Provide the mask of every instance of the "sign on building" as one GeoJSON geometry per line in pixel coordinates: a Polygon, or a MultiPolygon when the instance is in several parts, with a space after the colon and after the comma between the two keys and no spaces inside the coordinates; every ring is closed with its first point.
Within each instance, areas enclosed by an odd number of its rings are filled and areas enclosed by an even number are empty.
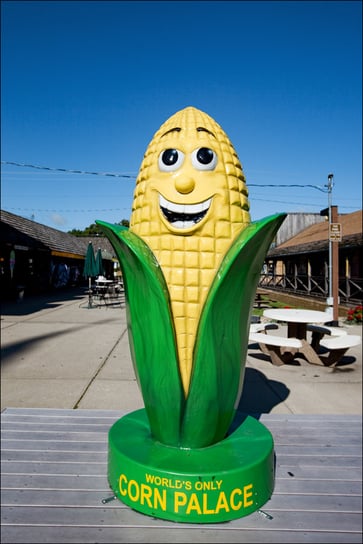
{"type": "Polygon", "coordinates": [[[341,224],[339,223],[332,223],[330,224],[329,235],[329,240],[332,241],[336,241],[340,242],[342,239],[342,233],[341,224]]]}

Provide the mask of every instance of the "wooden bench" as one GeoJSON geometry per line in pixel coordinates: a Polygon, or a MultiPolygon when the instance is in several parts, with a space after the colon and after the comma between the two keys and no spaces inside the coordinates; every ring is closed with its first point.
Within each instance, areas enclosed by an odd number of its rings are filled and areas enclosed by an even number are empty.
{"type": "Polygon", "coordinates": [[[347,331],[344,329],[337,327],[333,327],[325,325],[319,325],[309,324],[308,323],[307,328],[308,331],[321,333],[324,335],[338,336],[342,336],[347,335],[347,331]]]}
{"type": "Polygon", "coordinates": [[[291,362],[297,351],[301,350],[303,344],[301,340],[294,338],[283,337],[274,335],[270,335],[260,332],[250,332],[249,337],[249,341],[258,343],[262,352],[270,356],[271,360],[274,365],[281,366],[286,363],[291,362]],[[284,349],[288,347],[288,350],[284,349]]]}
{"type": "Polygon", "coordinates": [[[332,327],[324,325],[320,325],[308,324],[307,327],[307,331],[310,331],[312,333],[311,340],[311,345],[316,352],[319,353],[321,340],[325,335],[334,336],[344,336],[348,333],[344,329],[337,327],[332,327]]]}
{"type": "Polygon", "coordinates": [[[269,355],[273,364],[279,366],[291,362],[297,353],[301,353],[311,364],[316,364],[320,366],[330,366],[337,363],[343,356],[350,347],[356,346],[361,343],[361,337],[358,335],[350,335],[346,334],[339,336],[324,338],[320,341],[319,348],[322,347],[329,351],[329,355],[321,356],[306,340],[293,338],[289,338],[258,332],[250,332],[249,337],[249,341],[258,343],[262,352],[269,355]]]}
{"type": "Polygon", "coordinates": [[[261,294],[258,293],[255,298],[254,303],[254,307],[260,308],[263,301],[262,300],[261,294]]]}
{"type": "Polygon", "coordinates": [[[267,307],[269,306],[269,302],[263,299],[261,294],[258,293],[255,298],[254,301],[254,307],[260,309],[263,307],[267,307]]]}
{"type": "Polygon", "coordinates": [[[250,328],[250,333],[258,333],[258,332],[270,330],[274,329],[278,329],[278,325],[274,323],[251,323],[250,328]]]}
{"type": "Polygon", "coordinates": [[[346,334],[344,335],[331,337],[329,338],[323,338],[320,342],[320,346],[330,351],[328,355],[320,358],[326,366],[330,366],[337,363],[343,356],[347,351],[350,348],[361,344],[361,337],[358,335],[350,335],[346,334]]]}

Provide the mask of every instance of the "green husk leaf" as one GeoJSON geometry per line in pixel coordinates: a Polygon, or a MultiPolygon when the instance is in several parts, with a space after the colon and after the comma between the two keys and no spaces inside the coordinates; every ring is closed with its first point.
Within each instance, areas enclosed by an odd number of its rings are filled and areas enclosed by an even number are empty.
{"type": "Polygon", "coordinates": [[[186,404],[182,427],[181,444],[185,447],[195,448],[204,447],[222,440],[225,436],[232,421],[242,390],[244,375],[251,311],[263,263],[271,243],[286,214],[277,214],[250,224],[239,236],[226,255],[215,277],[202,312],[199,324],[195,346],[190,389],[186,404]]]}
{"type": "Polygon", "coordinates": [[[184,402],[184,397],[178,364],[175,335],[168,290],[160,267],[149,247],[136,235],[124,227],[100,221],[96,221],[109,239],[115,250],[119,260],[124,280],[128,329],[130,348],[135,373],[141,390],[153,435],[163,444],[179,445],[180,426],[184,402]]]}

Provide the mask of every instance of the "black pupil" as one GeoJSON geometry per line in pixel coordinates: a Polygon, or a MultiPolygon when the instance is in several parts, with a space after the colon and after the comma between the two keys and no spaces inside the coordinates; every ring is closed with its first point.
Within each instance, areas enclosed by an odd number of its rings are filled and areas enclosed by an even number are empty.
{"type": "Polygon", "coordinates": [[[212,150],[208,148],[203,148],[205,147],[201,148],[200,148],[197,153],[197,160],[202,164],[208,164],[212,161],[214,154],[212,150]]]}
{"type": "Polygon", "coordinates": [[[162,162],[166,165],[172,165],[176,163],[178,159],[178,151],[175,149],[168,149],[164,151],[162,155],[162,162]]]}

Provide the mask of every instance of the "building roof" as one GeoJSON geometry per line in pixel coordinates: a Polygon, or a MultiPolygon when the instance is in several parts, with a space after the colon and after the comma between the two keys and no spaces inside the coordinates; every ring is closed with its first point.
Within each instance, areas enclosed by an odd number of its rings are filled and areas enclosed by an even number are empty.
{"type": "MultiPolygon", "coordinates": [[[[315,252],[323,250],[328,250],[329,242],[328,238],[329,234],[329,223],[327,221],[314,224],[305,229],[286,241],[279,245],[269,251],[268,256],[271,257],[315,252]]],[[[363,245],[362,232],[362,210],[348,214],[344,214],[338,215],[338,221],[341,225],[342,240],[339,247],[355,247],[363,245]]]]}
{"type": "Polygon", "coordinates": [[[20,245],[34,249],[49,251],[55,255],[62,255],[75,258],[84,258],[87,250],[88,242],[92,241],[95,252],[100,247],[102,251],[102,257],[105,259],[111,259],[115,258],[115,252],[107,238],[101,237],[77,237],[73,235],[41,224],[1,209],[0,222],[1,220],[1,241],[4,243],[11,243],[15,245],[20,245]]]}
{"type": "MultiPolygon", "coordinates": [[[[116,258],[116,254],[109,240],[105,237],[78,237],[41,224],[1,209],[0,215],[1,227],[0,237],[2,242],[25,246],[34,249],[49,251],[55,255],[63,255],[76,258],[84,258],[87,250],[88,242],[92,242],[95,251],[101,248],[103,258],[111,260],[116,258]]],[[[328,249],[328,221],[315,223],[269,251],[268,257],[274,257],[297,254],[316,252],[328,249]]],[[[338,220],[341,225],[342,239],[339,247],[355,247],[363,245],[362,232],[362,210],[348,214],[338,215],[338,220]]]]}

